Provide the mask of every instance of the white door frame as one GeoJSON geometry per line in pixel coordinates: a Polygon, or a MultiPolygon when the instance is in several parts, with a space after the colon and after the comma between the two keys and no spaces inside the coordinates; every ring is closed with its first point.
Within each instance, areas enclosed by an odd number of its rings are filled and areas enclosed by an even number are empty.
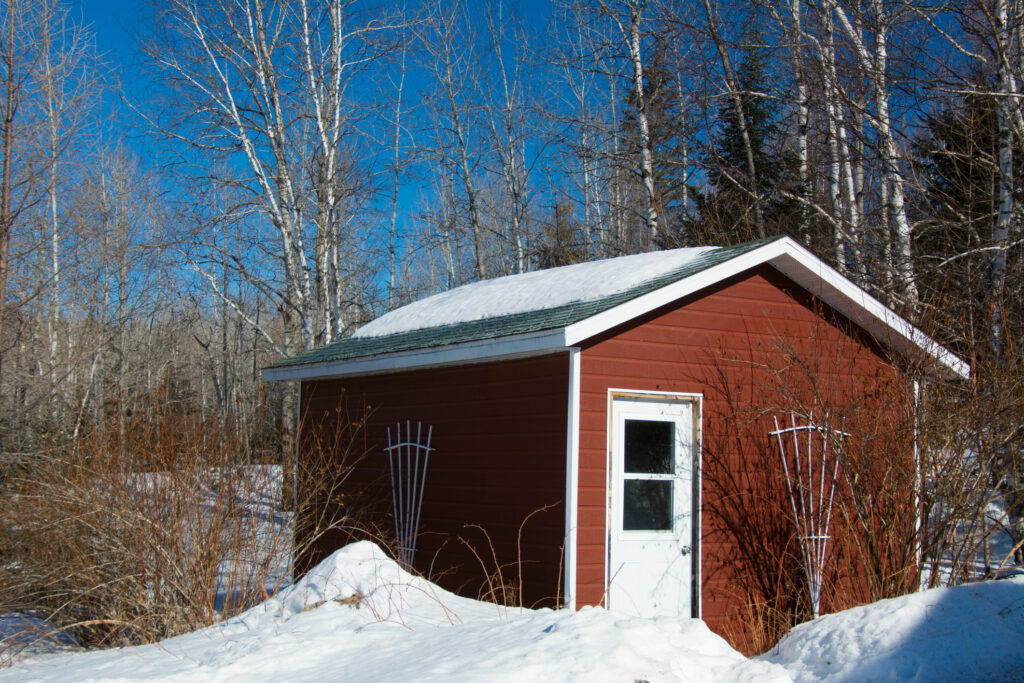
{"type": "Polygon", "coordinates": [[[606,456],[605,537],[605,585],[604,594],[606,598],[612,579],[611,558],[614,515],[612,509],[616,476],[613,458],[613,401],[617,399],[646,399],[658,401],[686,403],[691,404],[693,429],[692,442],[692,471],[693,490],[691,494],[692,505],[691,544],[691,617],[700,618],[702,614],[701,585],[702,530],[701,526],[702,456],[702,394],[698,393],[656,391],[609,388],[607,393],[606,456]]]}

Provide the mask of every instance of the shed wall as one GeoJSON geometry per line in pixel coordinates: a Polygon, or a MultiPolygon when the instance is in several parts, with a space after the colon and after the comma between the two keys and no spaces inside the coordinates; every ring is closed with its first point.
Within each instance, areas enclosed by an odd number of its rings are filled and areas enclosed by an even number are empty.
{"type": "MultiPolygon", "coordinates": [[[[743,481],[748,477],[773,477],[782,485],[777,472],[756,471],[730,438],[736,432],[736,404],[755,412],[778,401],[778,397],[764,395],[768,384],[763,368],[789,363],[781,345],[786,344],[818,371],[823,383],[846,392],[866,391],[871,383],[890,381],[893,375],[877,344],[832,311],[820,305],[795,284],[768,266],[762,266],[585,343],[581,351],[579,527],[577,553],[577,604],[600,604],[606,591],[606,506],[608,402],[609,389],[694,393],[703,395],[703,458],[712,453],[743,481]]],[[[733,570],[737,548],[707,511],[713,494],[705,477],[702,493],[704,508],[701,521],[702,616],[712,629],[726,636],[741,607],[733,570]]]]}
{"type": "MultiPolygon", "coordinates": [[[[303,383],[303,432],[333,416],[341,402],[350,415],[369,414],[359,447],[366,457],[351,465],[344,488],[349,495],[361,494],[358,507],[363,524],[377,524],[381,533],[393,535],[390,483],[386,454],[387,428],[408,420],[433,426],[432,452],[426,481],[415,569],[446,588],[474,597],[504,584],[517,585],[521,575],[524,605],[553,604],[560,591],[565,512],[564,508],[569,357],[567,352],[533,358],[303,383]]],[[[334,533],[319,543],[310,563],[349,541],[352,537],[334,533]]]]}

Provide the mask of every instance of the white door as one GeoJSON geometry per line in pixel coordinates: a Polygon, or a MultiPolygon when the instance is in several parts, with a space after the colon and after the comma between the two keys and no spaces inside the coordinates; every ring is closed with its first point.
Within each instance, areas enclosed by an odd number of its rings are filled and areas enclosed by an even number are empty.
{"type": "Polygon", "coordinates": [[[613,610],[643,617],[667,615],[689,617],[693,606],[691,580],[693,575],[695,542],[693,517],[694,465],[694,401],[654,398],[614,397],[612,404],[610,527],[609,539],[610,553],[607,606],[613,610]]]}

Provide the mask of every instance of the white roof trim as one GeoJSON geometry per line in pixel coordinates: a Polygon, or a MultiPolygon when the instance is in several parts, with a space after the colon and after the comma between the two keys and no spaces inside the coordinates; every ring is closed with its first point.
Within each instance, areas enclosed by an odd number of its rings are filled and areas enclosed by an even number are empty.
{"type": "Polygon", "coordinates": [[[843,314],[856,324],[869,332],[884,346],[896,349],[906,355],[920,349],[954,374],[965,379],[970,377],[970,366],[961,359],[818,258],[805,248],[789,238],[779,241],[787,246],[784,252],[769,261],[774,267],[811,293],[843,314]]]}
{"type": "Polygon", "coordinates": [[[922,350],[957,376],[968,378],[971,370],[967,364],[790,238],[784,237],[733,258],[571,325],[565,328],[566,345],[574,345],[756,266],[769,264],[871,334],[883,345],[905,353],[922,350]]]}
{"type": "Polygon", "coordinates": [[[368,357],[265,369],[262,376],[265,381],[301,380],[396,371],[407,369],[539,355],[576,346],[583,341],[759,265],[768,264],[870,333],[883,345],[905,354],[923,351],[952,373],[963,378],[970,377],[970,366],[790,238],[786,236],[566,327],[546,331],[368,357]]]}
{"type": "Polygon", "coordinates": [[[573,324],[565,328],[567,344],[573,345],[609,330],[638,317],[763,263],[780,248],[783,240],[778,240],[682,279],[573,324]]]}
{"type": "Polygon", "coordinates": [[[288,381],[322,379],[344,376],[393,372],[414,368],[418,369],[451,364],[463,364],[500,359],[508,359],[541,355],[566,349],[564,330],[560,328],[541,332],[468,342],[452,345],[324,362],[263,369],[262,374],[263,381],[288,381]]]}

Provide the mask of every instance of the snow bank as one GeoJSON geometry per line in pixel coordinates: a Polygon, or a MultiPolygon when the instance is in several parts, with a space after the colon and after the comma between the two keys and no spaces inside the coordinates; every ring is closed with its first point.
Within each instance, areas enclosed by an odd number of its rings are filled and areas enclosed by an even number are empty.
{"type": "Polygon", "coordinates": [[[364,326],[353,334],[353,338],[373,337],[530,311],[548,309],[579,302],[592,301],[625,291],[693,263],[718,247],[698,247],[647,253],[566,266],[471,283],[415,302],[391,312],[364,326]]]}
{"type": "Polygon", "coordinates": [[[147,680],[184,681],[283,680],[312,681],[540,681],[789,681],[786,671],[772,663],[746,660],[698,620],[678,619],[647,620],[624,618],[600,609],[586,608],[580,611],[510,610],[455,596],[424,580],[408,575],[371,543],[361,542],[339,550],[292,587],[263,604],[223,624],[149,646],[48,657],[0,671],[0,680],[73,681],[147,680]]]}
{"type": "Polygon", "coordinates": [[[828,615],[794,629],[773,652],[747,661],[697,619],[631,619],[597,608],[568,611],[505,609],[454,595],[425,580],[408,574],[371,543],[360,542],[337,551],[297,583],[266,602],[222,624],[145,647],[44,656],[0,670],[0,681],[232,680],[363,681],[710,681],[851,681],[1024,680],[1024,577],[924,592],[828,615]]]}
{"type": "Polygon", "coordinates": [[[887,600],[825,616],[797,627],[772,651],[760,657],[759,661],[776,663],[786,667],[797,681],[1024,681],[1024,575],[1008,579],[931,590],[887,600]]]}

